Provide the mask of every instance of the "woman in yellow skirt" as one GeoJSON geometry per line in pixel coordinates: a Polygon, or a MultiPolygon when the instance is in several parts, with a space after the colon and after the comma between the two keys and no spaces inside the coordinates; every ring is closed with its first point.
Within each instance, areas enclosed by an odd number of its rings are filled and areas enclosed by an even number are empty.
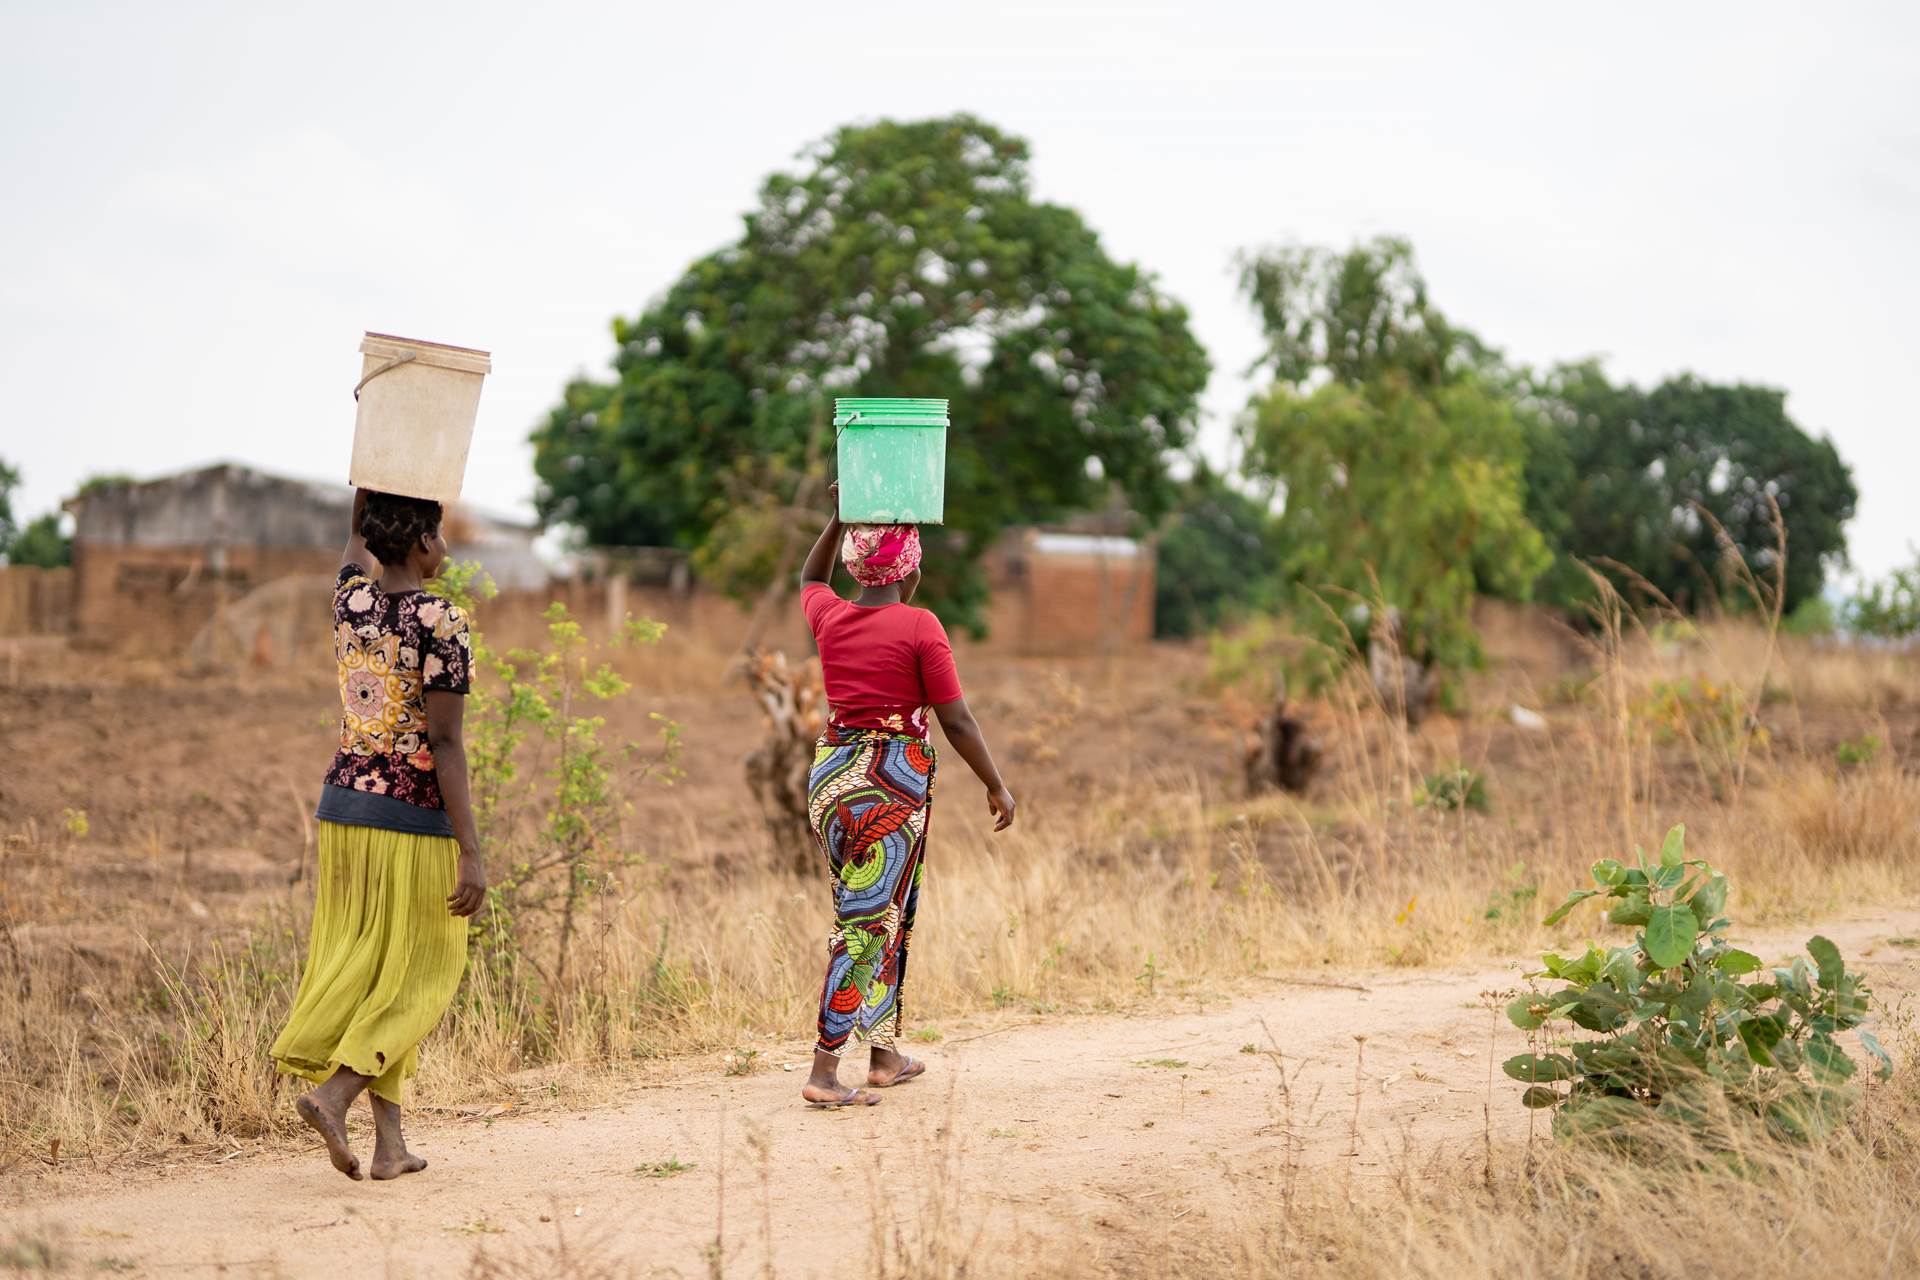
{"type": "Polygon", "coordinates": [[[377,1134],[370,1175],[385,1180],[427,1167],[406,1149],[401,1128],[402,1089],[415,1068],[418,1043],[439,1023],[465,972],[468,917],[481,908],[486,889],[470,802],[461,724],[471,668],[470,635],[464,611],[423,588],[447,556],[438,502],[360,490],[356,494],[350,535],[333,598],[335,648],[343,709],[340,745],[317,806],[319,873],[308,959],[288,1023],[270,1050],[281,1071],[306,1078],[317,1085],[296,1102],[297,1111],[324,1141],[334,1168],[358,1181],[363,1167],[347,1141],[346,1112],[363,1090],[370,1098],[377,1134]]]}

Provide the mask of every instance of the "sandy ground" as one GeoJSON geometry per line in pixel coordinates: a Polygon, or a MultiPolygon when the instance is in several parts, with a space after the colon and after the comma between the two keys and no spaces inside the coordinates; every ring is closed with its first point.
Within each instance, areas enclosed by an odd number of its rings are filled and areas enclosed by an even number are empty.
{"type": "MultiPolygon", "coordinates": [[[[238,1152],[220,1161],[112,1177],[81,1172],[15,1183],[0,1222],[0,1238],[51,1240],[80,1272],[163,1275],[453,1277],[490,1263],[499,1275],[826,1275],[864,1265],[871,1274],[910,1274],[912,1249],[932,1239],[972,1251],[971,1274],[1013,1274],[1029,1250],[1071,1242],[1091,1271],[1117,1271],[1165,1241],[1170,1222],[1225,1213],[1230,1180],[1239,1209],[1297,1167],[1374,1179],[1484,1161],[1490,1133],[1496,1160],[1518,1159],[1531,1122],[1512,1083],[1490,1069],[1525,1044],[1484,995],[1518,986],[1519,966],[1269,979],[1235,997],[1159,1002],[1151,1016],[1012,1018],[953,1029],[942,1044],[913,1046],[933,1063],[930,1074],[864,1111],[817,1112],[799,1104],[805,1044],[748,1076],[723,1076],[710,1061],[588,1113],[507,1114],[421,1121],[411,1137],[432,1168],[391,1184],[349,1183],[320,1154],[238,1152]]],[[[1812,932],[1827,932],[1888,1002],[1920,989],[1920,910],[1906,910],[1746,939],[1768,959],[1784,957],[1812,932]]]]}

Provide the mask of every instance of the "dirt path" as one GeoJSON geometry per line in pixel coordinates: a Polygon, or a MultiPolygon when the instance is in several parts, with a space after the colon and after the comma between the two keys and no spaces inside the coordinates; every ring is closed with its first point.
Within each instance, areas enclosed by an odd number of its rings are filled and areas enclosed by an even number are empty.
{"type": "MultiPolygon", "coordinates": [[[[827,1275],[933,1234],[986,1249],[1069,1233],[1090,1267],[1122,1267],[1161,1222],[1209,1210],[1224,1168],[1271,1168],[1284,1160],[1289,1134],[1301,1166],[1349,1165],[1358,1177],[1402,1168],[1408,1157],[1476,1159],[1487,1132],[1490,1064],[1523,1049],[1520,1033],[1486,1009],[1481,993],[1517,985],[1517,967],[1308,977],[1157,1016],[1002,1021],[928,1049],[934,1072],[868,1111],[817,1113],[797,1104],[801,1068],[717,1078],[710,1067],[590,1112],[422,1123],[413,1142],[435,1167],[394,1184],[349,1184],[313,1154],[261,1156],[126,1180],[16,1186],[0,1235],[54,1240],[80,1272],[96,1266],[142,1275],[465,1276],[482,1256],[510,1275],[561,1275],[556,1242],[617,1268],[580,1274],[708,1275],[715,1238],[721,1239],[725,1274],[764,1275],[769,1252],[782,1277],[827,1275]]],[[[1920,989],[1920,952],[1888,941],[1920,933],[1920,911],[1908,910],[1750,939],[1771,960],[1824,930],[1887,998],[1920,989]]],[[[1492,1137],[1510,1151],[1529,1121],[1502,1077],[1492,1085],[1492,1137]]]]}

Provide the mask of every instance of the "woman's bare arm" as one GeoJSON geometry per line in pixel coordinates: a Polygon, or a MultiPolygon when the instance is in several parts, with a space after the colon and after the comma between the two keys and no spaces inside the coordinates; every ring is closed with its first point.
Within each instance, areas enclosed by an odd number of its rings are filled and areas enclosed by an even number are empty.
{"type": "Polygon", "coordinates": [[[963,697],[933,708],[949,743],[968,765],[987,789],[989,809],[996,819],[994,831],[1002,831],[1013,825],[1016,802],[1004,782],[993,760],[982,730],[963,697]]]}
{"type": "Polygon", "coordinates": [[[839,515],[837,481],[829,486],[829,497],[833,513],[804,561],[800,576],[802,584],[817,582],[831,586],[833,569],[843,528],[839,515]]]}
{"type": "Polygon", "coordinates": [[[370,577],[378,573],[378,561],[372,554],[360,532],[361,519],[367,503],[369,491],[360,487],[355,491],[346,546],[343,554],[342,565],[354,565],[370,577]]]}
{"type": "Polygon", "coordinates": [[[468,770],[463,733],[465,696],[442,690],[428,690],[425,695],[428,726],[428,737],[441,793],[460,849],[457,884],[447,901],[452,915],[466,917],[474,915],[484,903],[487,884],[481,862],[477,828],[471,807],[468,770]]]}

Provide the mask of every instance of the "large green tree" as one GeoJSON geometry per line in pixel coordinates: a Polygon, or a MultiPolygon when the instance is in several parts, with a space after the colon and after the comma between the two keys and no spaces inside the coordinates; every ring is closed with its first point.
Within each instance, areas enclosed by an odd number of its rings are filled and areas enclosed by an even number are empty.
{"type": "Polygon", "coordinates": [[[1159,635],[1192,636],[1233,620],[1238,616],[1275,607],[1283,598],[1280,570],[1285,556],[1276,521],[1263,502],[1242,492],[1225,477],[1203,466],[1182,485],[1179,501],[1166,522],[1157,548],[1155,626],[1159,635]]]}
{"type": "Polygon", "coordinates": [[[955,402],[948,449],[947,528],[929,556],[928,593],[968,611],[980,596],[977,559],[1001,528],[1098,505],[1116,488],[1149,520],[1164,512],[1177,494],[1166,462],[1190,440],[1209,365],[1180,307],[1140,268],[1113,260],[1077,212],[1032,197],[1026,143],[968,115],[844,128],[804,155],[800,171],[768,177],[738,241],[698,261],[637,317],[615,320],[614,378],[576,380],[533,438],[542,516],[577,526],[597,544],[667,544],[694,550],[750,586],[780,560],[757,549],[792,535],[783,512],[831,453],[830,399],[837,395],[936,396],[955,402]]]}
{"type": "Polygon", "coordinates": [[[1849,469],[1829,440],[1806,434],[1785,411],[1785,392],[1763,386],[1714,384],[1686,374],[1647,390],[1609,381],[1594,361],[1553,368],[1530,389],[1536,415],[1529,473],[1529,510],[1562,555],[1553,577],[1554,595],[1582,599],[1587,583],[1574,558],[1611,572],[1619,565],[1685,609],[1699,608],[1725,596],[1725,553],[1729,545],[1763,581],[1772,583],[1776,570],[1775,506],[1786,532],[1785,610],[1819,594],[1829,570],[1845,560],[1845,527],[1858,497],[1849,469]]]}
{"type": "MultiPolygon", "coordinates": [[[[1445,666],[1463,666],[1478,657],[1470,610],[1476,593],[1524,598],[1551,560],[1546,542],[1525,513],[1526,434],[1489,351],[1470,333],[1451,324],[1432,302],[1406,241],[1383,238],[1342,251],[1289,247],[1245,260],[1241,283],[1264,323],[1269,347],[1259,366],[1273,373],[1273,386],[1256,396],[1242,424],[1248,471],[1270,482],[1280,507],[1278,538],[1285,572],[1298,591],[1316,594],[1344,615],[1356,601],[1398,609],[1406,648],[1415,658],[1445,666]]],[[[1310,624],[1324,619],[1327,610],[1311,604],[1300,615],[1310,624]]]]}

